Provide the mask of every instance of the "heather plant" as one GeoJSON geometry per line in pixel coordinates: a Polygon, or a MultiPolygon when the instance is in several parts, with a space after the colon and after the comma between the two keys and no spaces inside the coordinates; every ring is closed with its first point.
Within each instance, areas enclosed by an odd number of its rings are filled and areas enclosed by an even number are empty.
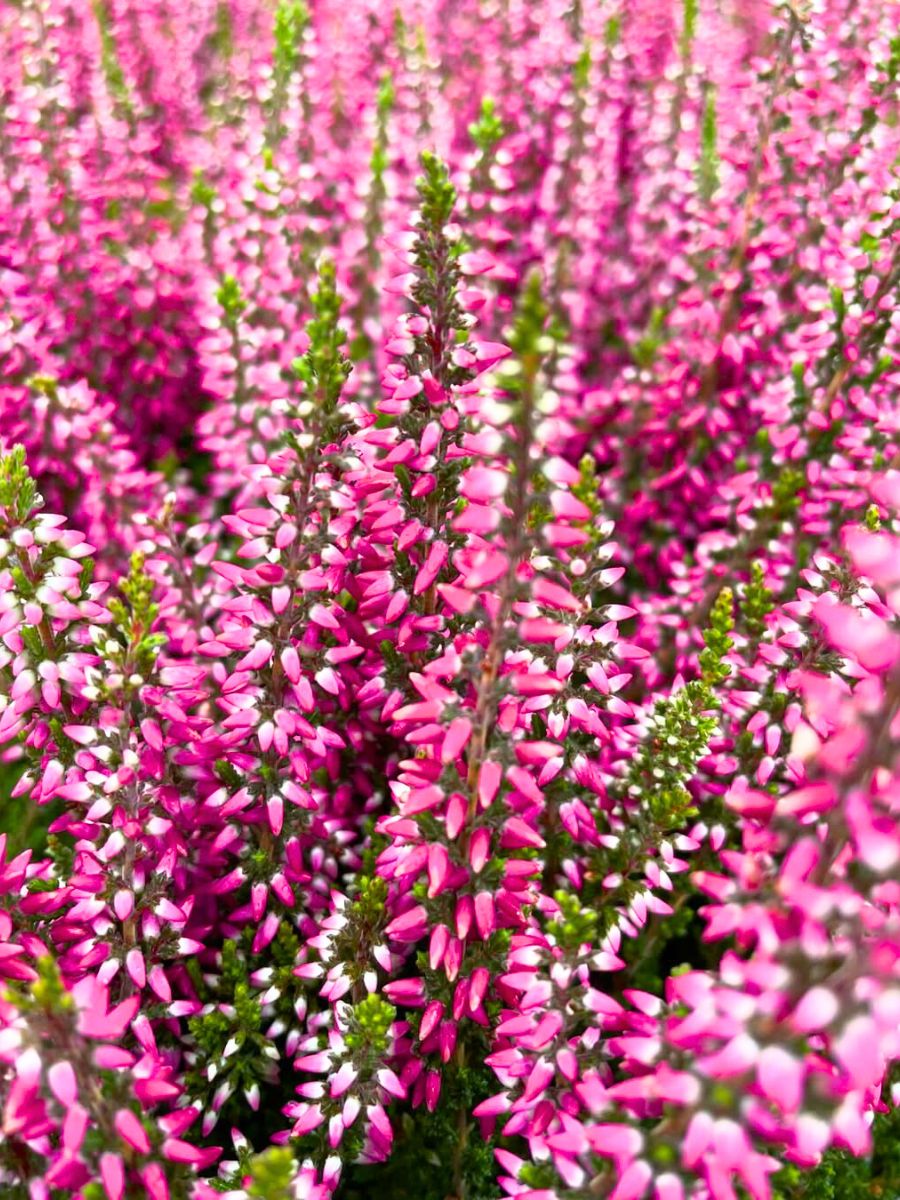
{"type": "Polygon", "coordinates": [[[900,315],[900,41],[891,3],[781,0],[460,0],[453,2],[167,0],[20,0],[0,14],[0,1193],[16,1200],[502,1200],[889,1200],[900,1191],[900,763],[900,315]]]}

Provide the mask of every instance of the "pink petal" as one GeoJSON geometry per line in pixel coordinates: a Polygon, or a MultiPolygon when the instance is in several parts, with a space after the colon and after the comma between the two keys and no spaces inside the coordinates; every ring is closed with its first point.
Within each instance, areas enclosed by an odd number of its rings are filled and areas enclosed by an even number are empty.
{"type": "Polygon", "coordinates": [[[139,1153],[146,1154],[150,1152],[150,1143],[146,1131],[133,1111],[126,1109],[119,1109],[116,1114],[114,1120],[114,1125],[121,1138],[130,1146],[139,1153]]]}
{"type": "Polygon", "coordinates": [[[100,1156],[100,1173],[102,1182],[109,1200],[121,1200],[124,1194],[125,1174],[122,1160],[117,1154],[106,1152],[100,1156]]]}
{"type": "Polygon", "coordinates": [[[78,1087],[75,1072],[70,1062],[63,1060],[51,1065],[47,1072],[48,1082],[51,1090],[56,1098],[65,1108],[74,1104],[78,1097],[78,1087]]]}

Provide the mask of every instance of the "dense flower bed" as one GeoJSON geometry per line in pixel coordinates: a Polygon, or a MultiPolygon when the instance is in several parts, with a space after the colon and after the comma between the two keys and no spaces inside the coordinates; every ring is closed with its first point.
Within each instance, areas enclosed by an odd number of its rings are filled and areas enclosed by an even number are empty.
{"type": "Polygon", "coordinates": [[[900,37],[891,0],[279,0],[15,0],[0,12],[0,931],[0,1195],[11,1200],[242,1200],[498,1200],[857,1200],[900,1195],[900,881],[900,37]]]}

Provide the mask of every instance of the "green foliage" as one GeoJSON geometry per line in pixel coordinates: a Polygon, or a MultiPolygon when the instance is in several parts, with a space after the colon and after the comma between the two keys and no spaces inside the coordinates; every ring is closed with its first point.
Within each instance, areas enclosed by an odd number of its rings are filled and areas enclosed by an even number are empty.
{"type": "Polygon", "coordinates": [[[595,458],[590,454],[585,454],[579,462],[579,482],[572,487],[573,495],[590,509],[594,519],[599,518],[602,509],[598,492],[598,483],[595,458]]]}
{"type": "Polygon", "coordinates": [[[429,330],[414,337],[415,352],[406,359],[411,373],[420,374],[428,370],[443,387],[464,383],[473,377],[470,369],[455,365],[452,360],[453,350],[466,342],[469,322],[459,306],[457,295],[460,273],[457,261],[464,243],[450,238],[447,228],[453,218],[457,195],[445,165],[433,152],[425,151],[420,158],[424,173],[417,180],[420,207],[417,235],[412,254],[417,278],[410,292],[416,305],[430,314],[429,330]]]}
{"type": "Polygon", "coordinates": [[[370,965],[370,950],[383,940],[386,921],[385,902],[388,897],[388,890],[382,876],[363,876],[360,882],[360,892],[347,911],[347,922],[336,934],[332,946],[335,956],[343,962],[344,968],[354,986],[354,995],[362,996],[362,978],[370,965]]]}
{"type": "Polygon", "coordinates": [[[211,1006],[211,1010],[191,1018],[187,1024],[199,1052],[197,1063],[186,1075],[188,1093],[196,1097],[209,1095],[225,1081],[234,1090],[248,1090],[257,1084],[273,1082],[278,1052],[263,1032],[262,1009],[247,980],[248,965],[233,941],[223,943],[220,963],[214,986],[218,1002],[211,1006]],[[207,1077],[206,1066],[214,1063],[216,1071],[212,1080],[207,1077]]]}
{"type": "Polygon", "coordinates": [[[231,327],[235,326],[239,317],[247,309],[247,303],[242,294],[240,287],[236,278],[230,274],[224,276],[222,283],[216,292],[216,299],[223,310],[226,323],[231,327]]]}
{"type": "Polygon", "coordinates": [[[394,106],[396,95],[392,78],[389,74],[385,73],[380,82],[376,100],[376,109],[379,117],[387,116],[392,110],[394,106]]]}
{"type": "Polygon", "coordinates": [[[431,151],[423,151],[420,162],[425,173],[417,179],[416,184],[420,199],[422,226],[420,237],[424,236],[436,239],[442,232],[445,225],[450,221],[457,198],[456,190],[450,180],[447,168],[441,159],[431,151]]]}
{"type": "Polygon", "coordinates": [[[41,502],[34,481],[31,476],[26,463],[25,448],[21,445],[15,445],[9,453],[0,457],[0,521],[0,534],[23,524],[41,502]]]}
{"type": "MultiPolygon", "coordinates": [[[[370,163],[373,179],[372,191],[377,195],[378,209],[385,196],[383,181],[383,175],[388,163],[388,133],[389,119],[395,103],[395,91],[392,77],[386,73],[382,78],[379,86],[376,101],[376,111],[377,129],[370,163]]],[[[369,216],[367,212],[367,229],[369,222],[369,216]]]]}
{"type": "Polygon", "coordinates": [[[595,585],[596,575],[603,570],[603,564],[598,558],[596,552],[606,539],[602,521],[603,507],[599,493],[599,483],[594,456],[587,454],[582,457],[579,464],[579,479],[572,489],[573,495],[589,510],[590,516],[578,524],[587,538],[579,552],[584,561],[596,563],[596,569],[579,576],[572,576],[569,582],[574,594],[580,597],[591,592],[595,585]]]}
{"type": "Polygon", "coordinates": [[[11,799],[11,794],[23,770],[23,764],[19,762],[0,762],[0,819],[0,832],[10,832],[9,806],[13,803],[11,799]]]}
{"type": "Polygon", "coordinates": [[[659,349],[663,342],[663,333],[666,316],[666,309],[655,305],[651,313],[647,327],[644,333],[631,347],[631,354],[636,364],[641,367],[650,367],[656,359],[659,349]]]}
{"type": "Polygon", "coordinates": [[[248,1188],[248,1195],[256,1200],[293,1200],[292,1183],[295,1172],[295,1163],[291,1150],[286,1147],[273,1146],[252,1159],[250,1165],[251,1182],[248,1188]]]}
{"type": "Polygon", "coordinates": [[[682,55],[687,60],[690,56],[691,48],[695,37],[699,5],[699,0],[683,0],[682,41],[682,55]]]}
{"type": "Polygon", "coordinates": [[[539,374],[546,361],[557,350],[558,327],[547,327],[550,310],[544,298],[542,280],[539,271],[532,271],[527,278],[521,297],[513,326],[507,337],[507,341],[514,353],[500,364],[501,385],[504,391],[520,400],[522,409],[530,409],[535,399],[535,385],[539,374]]]}
{"type": "Polygon", "coordinates": [[[800,503],[799,492],[805,481],[804,473],[796,467],[784,467],[772,484],[772,505],[773,515],[779,520],[787,519],[795,513],[800,503]]]}
{"type": "Polygon", "coordinates": [[[194,174],[190,195],[192,202],[209,210],[217,196],[216,190],[208,181],[202,169],[198,168],[194,174]]]}
{"type": "Polygon", "coordinates": [[[308,395],[321,417],[330,418],[336,414],[344,383],[353,368],[342,348],[347,336],[340,327],[341,300],[336,287],[336,274],[334,264],[326,259],[319,265],[319,286],[311,298],[315,315],[305,328],[311,342],[305,354],[293,362],[292,367],[295,377],[305,385],[308,395]]]}
{"type": "Polygon", "coordinates": [[[692,780],[718,726],[715,710],[717,697],[703,680],[693,680],[668,697],[659,700],[645,720],[644,734],[621,781],[609,791],[619,797],[625,822],[614,844],[599,848],[592,854],[583,899],[599,904],[600,932],[604,933],[614,919],[616,905],[627,904],[645,886],[643,872],[647,857],[657,851],[660,843],[698,814],[687,784],[692,780]],[[611,876],[618,877],[613,888],[604,882],[611,876]]]}
{"type": "Polygon", "coordinates": [[[544,358],[555,346],[554,338],[545,330],[550,311],[544,299],[540,272],[534,271],[528,275],[514,324],[508,340],[517,360],[522,363],[524,373],[533,377],[544,358]]]}
{"type": "Polygon", "coordinates": [[[364,875],[359,879],[359,890],[350,912],[364,921],[374,922],[380,919],[384,912],[388,891],[387,882],[383,877],[364,875]]]}
{"type": "MultiPolygon", "coordinates": [[[[590,79],[591,55],[590,44],[586,42],[579,57],[574,61],[572,72],[572,82],[574,90],[578,93],[583,93],[588,87],[590,79]]],[[[607,26],[607,31],[615,19],[611,19],[607,26]]]]}
{"type": "Polygon", "coordinates": [[[835,325],[839,328],[843,322],[847,312],[847,306],[846,299],[842,290],[836,285],[832,285],[830,289],[831,306],[833,310],[835,319],[835,325]]]}
{"type": "Polygon", "coordinates": [[[58,966],[54,958],[47,956],[38,959],[33,965],[38,977],[28,985],[10,985],[10,991],[14,997],[16,1006],[23,1014],[36,1013],[52,1016],[74,1014],[75,1002],[65,986],[58,966]]]}
{"type": "Polygon", "coordinates": [[[118,50],[104,0],[93,0],[92,7],[100,35],[101,51],[101,64],[109,92],[129,120],[133,122],[134,116],[132,100],[118,55],[118,50]]]}
{"type": "MultiPolygon", "coordinates": [[[[591,870],[594,884],[610,873],[622,877],[615,892],[600,890],[607,902],[627,902],[636,889],[631,877],[642,872],[646,857],[665,838],[698,813],[688,787],[718,727],[716,712],[720,704],[716,689],[731,675],[727,656],[732,647],[735,619],[733,590],[723,588],[712,607],[707,628],[703,632],[704,649],[699,654],[700,676],[669,696],[659,700],[645,720],[645,734],[636,749],[624,780],[625,797],[636,805],[616,847],[597,856],[591,870]]],[[[697,962],[697,937],[687,935],[695,919],[690,893],[683,893],[674,914],[663,922],[651,921],[631,948],[635,963],[634,986],[659,990],[666,975],[666,960],[671,962],[673,950],[666,945],[670,942],[697,962]]]]}
{"type": "Polygon", "coordinates": [[[10,795],[25,766],[23,760],[10,763],[0,763],[0,832],[7,835],[7,855],[11,858],[29,848],[37,859],[43,857],[47,851],[49,826],[60,816],[64,808],[63,802],[55,801],[42,805],[35,804],[28,794],[16,797],[10,795]]]}
{"type": "Polygon", "coordinates": [[[274,30],[273,64],[276,86],[283,83],[299,68],[301,61],[301,44],[303,33],[310,20],[309,10],[304,0],[279,0],[274,19],[274,30]]]}
{"type": "Polygon", "coordinates": [[[731,588],[723,588],[716,600],[711,611],[709,627],[702,633],[705,648],[699,655],[702,681],[711,687],[729,677],[730,668],[724,660],[733,643],[729,635],[734,628],[734,600],[731,588]]]}
{"type": "Polygon", "coordinates": [[[730,669],[725,658],[732,645],[730,634],[734,626],[734,603],[732,589],[724,588],[715,602],[710,617],[710,626],[702,633],[705,647],[699,656],[701,675],[670,696],[659,700],[646,720],[646,734],[636,751],[626,777],[627,793],[639,801],[660,830],[677,828],[694,810],[686,784],[693,776],[717,727],[715,686],[727,679],[730,669]]]}
{"type": "Polygon", "coordinates": [[[876,1114],[872,1129],[872,1151],[868,1156],[856,1157],[843,1150],[832,1148],[826,1152],[820,1164],[811,1171],[788,1165],[773,1177],[773,1200],[892,1200],[900,1194],[900,1109],[892,1108],[885,1112],[876,1114]]]}
{"type": "Polygon", "coordinates": [[[751,565],[749,582],[744,585],[740,606],[740,613],[743,626],[751,638],[757,639],[761,637],[766,627],[766,617],[775,607],[773,594],[765,583],[764,569],[760,562],[754,561],[751,565]]]}
{"type": "Polygon", "coordinates": [[[554,1189],[560,1182],[555,1168],[551,1162],[526,1162],[520,1169],[518,1176],[518,1181],[535,1190],[541,1191],[554,1189]]]}
{"type": "Polygon", "coordinates": [[[716,91],[714,86],[707,82],[704,86],[704,100],[701,124],[701,138],[700,157],[698,167],[698,184],[702,198],[707,201],[711,199],[718,185],[719,161],[717,147],[717,122],[716,91]]]}
{"type": "Polygon", "coordinates": [[[640,801],[663,829],[677,828],[693,810],[691,798],[684,784],[695,775],[698,761],[705,755],[709,741],[717,726],[716,717],[704,714],[710,702],[709,690],[702,681],[692,681],[668,698],[658,701],[647,720],[647,734],[637,751],[627,775],[629,794],[640,801]]]}
{"type": "Polygon", "coordinates": [[[220,782],[235,791],[242,786],[244,781],[243,777],[232,764],[225,759],[216,759],[214,765],[214,770],[216,775],[220,782]]]}
{"type": "Polygon", "coordinates": [[[111,654],[111,660],[127,677],[138,676],[143,680],[151,674],[160,648],[165,642],[165,635],[150,632],[159,612],[159,606],[152,601],[154,583],[144,569],[144,556],[136,550],[131,557],[129,575],[118,584],[122,599],[115,597],[108,602],[108,607],[114,618],[114,628],[125,650],[123,655],[111,654]]]}
{"type": "MultiPolygon", "coordinates": [[[[666,977],[683,973],[683,967],[676,960],[688,953],[695,968],[705,967],[704,956],[715,957],[720,949],[701,942],[703,924],[697,914],[696,908],[702,906],[703,898],[695,894],[691,899],[694,903],[675,903],[673,913],[664,917],[654,917],[649,920],[636,938],[631,941],[625,951],[629,964],[627,975],[627,986],[663,995],[666,977]]],[[[689,879],[675,886],[685,889],[692,889],[689,879]]],[[[667,899],[672,903],[671,894],[667,899]]]]}
{"type": "Polygon", "coordinates": [[[871,504],[867,507],[864,519],[865,527],[871,532],[876,532],[880,531],[882,527],[878,508],[875,504],[871,504]]]}
{"type": "Polygon", "coordinates": [[[447,1200],[451,1197],[465,1195],[465,1200],[499,1200],[501,1193],[496,1181],[495,1138],[482,1139],[477,1124],[469,1115],[475,1106],[496,1090],[496,1079],[488,1069],[480,1065],[467,1066],[452,1062],[444,1068],[440,1103],[433,1114],[424,1105],[413,1111],[398,1106],[392,1109],[391,1118],[395,1131],[394,1148],[388,1161],[374,1166],[347,1163],[338,1195],[339,1200],[369,1200],[380,1195],[390,1200],[447,1200]],[[454,1179],[464,1181],[465,1193],[455,1190],[454,1179]]]}
{"type": "Polygon", "coordinates": [[[474,143],[483,155],[489,154],[502,138],[504,134],[504,126],[502,120],[496,115],[496,104],[493,98],[487,96],[482,99],[478,120],[468,126],[469,135],[474,143]]]}
{"type": "Polygon", "coordinates": [[[231,57],[234,47],[234,34],[231,10],[227,0],[221,0],[216,9],[214,30],[211,36],[211,41],[214,48],[223,58],[227,59],[231,57]]]}
{"type": "MultiPolygon", "coordinates": [[[[272,148],[282,142],[287,133],[287,127],[282,118],[287,99],[288,87],[292,77],[301,69],[303,62],[303,38],[310,19],[309,9],[304,0],[279,0],[275,14],[273,32],[273,90],[266,106],[268,113],[266,132],[266,149],[271,154],[272,148]]],[[[309,118],[309,100],[305,92],[301,97],[304,110],[304,119],[309,118]]],[[[271,169],[272,163],[271,157],[267,164],[267,169],[271,169]]]]}
{"type": "Polygon", "coordinates": [[[47,836],[47,851],[54,867],[54,873],[58,879],[70,878],[73,869],[74,859],[74,848],[71,840],[62,838],[52,833],[47,836]]]}
{"type": "Polygon", "coordinates": [[[548,932],[563,950],[577,952],[581,946],[593,942],[596,936],[598,924],[598,914],[595,909],[582,907],[579,897],[575,894],[561,890],[554,893],[554,898],[560,909],[560,915],[558,919],[548,924],[548,932]]]}
{"type": "Polygon", "coordinates": [[[353,1008],[346,1037],[346,1044],[354,1053],[369,1050],[375,1055],[381,1055],[388,1046],[388,1034],[390,1027],[396,1018],[396,1009],[380,996],[374,993],[367,996],[353,1008]]]}

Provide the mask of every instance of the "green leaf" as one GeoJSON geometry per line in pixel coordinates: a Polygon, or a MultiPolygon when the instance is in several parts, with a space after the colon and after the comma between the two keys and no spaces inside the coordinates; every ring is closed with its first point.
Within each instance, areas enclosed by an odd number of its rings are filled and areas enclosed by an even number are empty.
{"type": "Polygon", "coordinates": [[[704,86],[704,102],[701,126],[701,149],[698,170],[698,183],[701,195],[704,200],[709,201],[718,186],[718,178],[719,162],[717,150],[717,123],[716,88],[708,81],[704,86]]]}

